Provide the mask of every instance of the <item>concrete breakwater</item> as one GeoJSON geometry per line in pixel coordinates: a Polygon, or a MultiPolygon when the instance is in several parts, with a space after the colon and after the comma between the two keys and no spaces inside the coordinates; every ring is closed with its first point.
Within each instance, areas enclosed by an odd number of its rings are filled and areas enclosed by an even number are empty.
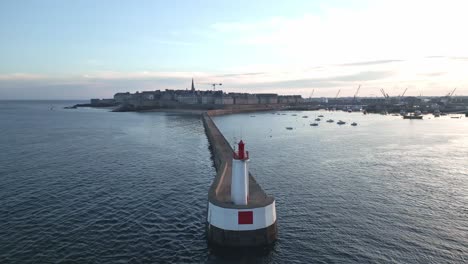
{"type": "MultiPolygon", "coordinates": [[[[209,141],[215,167],[217,174],[209,190],[208,197],[207,238],[209,243],[218,246],[232,246],[236,247],[253,246],[263,246],[271,244],[277,239],[277,228],[275,202],[274,198],[267,195],[249,172],[249,184],[248,205],[236,205],[231,200],[231,190],[233,149],[214,123],[210,116],[234,113],[232,110],[214,110],[206,112],[202,116],[203,122],[207,137],[209,141]],[[241,221],[242,215],[247,215],[251,221],[246,224],[241,221]]],[[[240,112],[248,111],[244,109],[240,112]]]]}

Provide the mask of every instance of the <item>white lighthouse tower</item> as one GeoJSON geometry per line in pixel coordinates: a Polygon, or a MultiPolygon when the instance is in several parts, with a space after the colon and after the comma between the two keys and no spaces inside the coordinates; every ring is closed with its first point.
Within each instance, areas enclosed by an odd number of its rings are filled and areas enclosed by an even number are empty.
{"type": "Polygon", "coordinates": [[[238,144],[238,153],[234,152],[234,155],[232,163],[232,168],[231,191],[231,199],[234,204],[239,205],[247,205],[248,201],[249,187],[249,177],[248,164],[249,160],[248,151],[245,151],[245,146],[242,140],[238,144]]]}

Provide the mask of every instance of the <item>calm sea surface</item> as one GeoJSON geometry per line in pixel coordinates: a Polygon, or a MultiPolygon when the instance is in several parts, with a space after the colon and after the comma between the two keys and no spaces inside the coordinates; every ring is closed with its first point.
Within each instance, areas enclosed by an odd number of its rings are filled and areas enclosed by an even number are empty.
{"type": "Polygon", "coordinates": [[[86,108],[67,110],[61,108],[77,102],[28,102],[0,101],[0,263],[148,263],[220,263],[250,262],[255,263],[463,263],[468,261],[468,119],[433,118],[424,120],[403,120],[399,117],[336,112],[286,112],[286,116],[269,113],[242,114],[216,117],[215,121],[230,142],[243,138],[251,157],[251,170],[262,187],[277,200],[279,240],[270,252],[245,256],[214,254],[206,245],[204,234],[208,188],[215,174],[201,120],[198,116],[166,113],[112,113],[107,110],[86,108]],[[321,122],[317,128],[308,125],[318,113],[336,120],[357,121],[358,127],[321,122]]]}

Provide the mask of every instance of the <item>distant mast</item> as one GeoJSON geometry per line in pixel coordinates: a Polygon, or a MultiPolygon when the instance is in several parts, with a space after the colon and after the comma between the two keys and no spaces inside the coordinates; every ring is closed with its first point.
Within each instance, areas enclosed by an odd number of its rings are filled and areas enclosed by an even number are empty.
{"type": "Polygon", "coordinates": [[[249,173],[248,168],[249,156],[247,151],[245,151],[242,139],[238,144],[238,152],[234,154],[232,165],[231,194],[231,199],[234,204],[239,205],[247,205],[248,201],[249,187],[249,173]]]}

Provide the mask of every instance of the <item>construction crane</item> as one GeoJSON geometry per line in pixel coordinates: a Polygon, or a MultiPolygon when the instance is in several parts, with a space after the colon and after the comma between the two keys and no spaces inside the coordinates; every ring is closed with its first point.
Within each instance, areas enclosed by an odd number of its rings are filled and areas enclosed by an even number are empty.
{"type": "Polygon", "coordinates": [[[313,89],[309,97],[309,98],[313,98],[312,97],[314,93],[314,90],[316,89],[313,89]]]}
{"type": "Polygon", "coordinates": [[[457,88],[454,88],[451,93],[450,91],[447,95],[447,97],[452,97],[457,88]]]}
{"type": "Polygon", "coordinates": [[[354,95],[353,100],[354,101],[356,101],[356,98],[358,94],[361,87],[361,85],[359,85],[354,95]]]}
{"type": "Polygon", "coordinates": [[[220,86],[223,84],[221,83],[198,83],[204,85],[209,85],[213,87],[213,92],[215,90],[216,86],[220,86]]]}
{"type": "Polygon", "coordinates": [[[390,96],[389,97],[388,92],[387,94],[383,88],[380,89],[380,90],[384,97],[384,98],[388,99],[390,96]]]}
{"type": "Polygon", "coordinates": [[[213,84],[209,84],[213,86],[213,91],[215,91],[217,85],[220,86],[223,84],[221,83],[211,83],[213,84]]]}
{"type": "Polygon", "coordinates": [[[401,93],[400,98],[403,97],[408,89],[407,87],[402,94],[401,93]]]}
{"type": "Polygon", "coordinates": [[[339,95],[341,90],[341,89],[339,89],[335,97],[336,100],[339,95]]]}

